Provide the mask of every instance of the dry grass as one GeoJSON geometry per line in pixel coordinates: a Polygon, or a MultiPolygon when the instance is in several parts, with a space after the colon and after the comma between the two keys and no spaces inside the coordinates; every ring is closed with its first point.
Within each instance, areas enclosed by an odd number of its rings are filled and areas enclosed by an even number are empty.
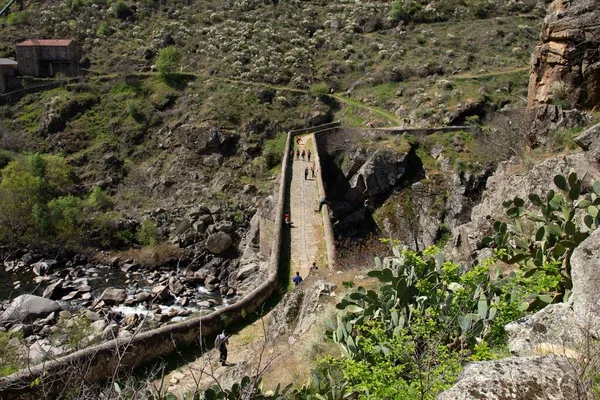
{"type": "Polygon", "coordinates": [[[182,249],[177,245],[165,242],[162,242],[155,245],[141,248],[131,248],[127,250],[114,253],[113,255],[118,257],[123,260],[131,259],[140,264],[147,266],[154,267],[174,262],[178,260],[182,255],[182,249]]]}

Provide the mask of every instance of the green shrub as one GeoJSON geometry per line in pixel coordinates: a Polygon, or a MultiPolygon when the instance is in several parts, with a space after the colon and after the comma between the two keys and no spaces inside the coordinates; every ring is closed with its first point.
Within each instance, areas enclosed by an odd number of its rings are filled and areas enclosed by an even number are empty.
{"type": "Polygon", "coordinates": [[[77,11],[81,6],[86,5],[86,2],[83,0],[65,0],[65,3],[71,12],[77,11]]]}
{"type": "Polygon", "coordinates": [[[82,231],[81,227],[83,223],[83,204],[82,200],[74,196],[70,195],[69,196],[61,197],[51,200],[48,204],[48,210],[50,217],[50,222],[57,239],[65,243],[76,245],[81,243],[81,239],[80,235],[82,231]]]}
{"type": "Polygon", "coordinates": [[[329,88],[327,84],[325,83],[314,83],[316,84],[312,84],[309,88],[309,92],[312,96],[317,97],[321,97],[325,96],[330,93],[329,92],[329,88]]]}
{"type": "Polygon", "coordinates": [[[151,219],[145,219],[142,223],[136,234],[136,238],[142,245],[147,246],[155,246],[158,242],[158,231],[156,223],[151,219]]]}
{"type": "Polygon", "coordinates": [[[133,16],[133,11],[131,7],[126,3],[122,0],[118,0],[117,2],[113,4],[112,9],[113,15],[117,18],[123,20],[124,20],[132,16],[133,16]]]}
{"type": "Polygon", "coordinates": [[[95,186],[90,193],[86,201],[86,206],[99,210],[104,211],[110,210],[114,207],[114,203],[111,197],[102,191],[101,187],[95,186]]]}
{"type": "Polygon", "coordinates": [[[96,32],[96,35],[99,36],[108,36],[110,32],[110,28],[107,22],[104,21],[100,23],[96,32]]]}
{"type": "Polygon", "coordinates": [[[181,54],[175,46],[169,46],[162,49],[159,53],[155,64],[159,75],[163,81],[169,84],[175,83],[179,80],[180,76],[178,72],[182,58],[181,54]]]}
{"type": "Polygon", "coordinates": [[[146,120],[146,116],[140,106],[140,102],[133,100],[132,100],[127,103],[127,109],[129,114],[135,121],[140,122],[140,123],[145,121],[146,120]]]}
{"type": "Polygon", "coordinates": [[[24,360],[20,349],[20,345],[23,339],[21,334],[6,332],[0,332],[0,377],[3,376],[9,375],[19,370],[25,366],[25,360],[24,360]]]}
{"type": "Polygon", "coordinates": [[[277,165],[281,163],[287,139],[287,133],[280,133],[274,138],[266,141],[264,145],[263,151],[263,155],[267,164],[267,169],[270,169],[277,165]]]}
{"type": "Polygon", "coordinates": [[[28,23],[29,15],[27,12],[23,11],[24,12],[11,13],[7,16],[5,21],[7,26],[16,26],[28,23]]]}

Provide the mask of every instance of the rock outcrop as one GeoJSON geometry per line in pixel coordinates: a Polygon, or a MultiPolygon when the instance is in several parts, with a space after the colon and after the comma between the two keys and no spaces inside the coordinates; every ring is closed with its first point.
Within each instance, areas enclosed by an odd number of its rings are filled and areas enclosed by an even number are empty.
{"type": "Polygon", "coordinates": [[[308,279],[292,291],[285,295],[284,299],[276,306],[272,312],[267,325],[267,331],[272,338],[287,335],[299,336],[308,331],[317,318],[316,312],[322,305],[319,297],[331,295],[335,289],[336,285],[327,281],[319,280],[313,283],[308,279]]]}
{"type": "Polygon", "coordinates": [[[579,379],[583,366],[579,361],[590,360],[594,355],[590,354],[590,343],[600,336],[600,301],[597,296],[600,289],[600,278],[598,274],[598,266],[600,262],[600,229],[596,231],[576,248],[571,258],[571,274],[573,285],[572,295],[568,303],[550,305],[532,315],[527,316],[506,326],[509,337],[509,348],[512,354],[519,356],[501,360],[473,363],[466,366],[454,387],[438,396],[438,400],[468,400],[519,398],[537,398],[563,400],[581,398],[583,387],[579,386],[579,379]]]}
{"type": "Polygon", "coordinates": [[[600,102],[600,23],[600,2],[596,0],[556,0],[550,5],[548,13],[543,25],[541,37],[542,42],[538,45],[532,58],[532,71],[530,76],[528,102],[530,107],[540,104],[551,102],[553,94],[551,88],[563,85],[564,99],[572,105],[581,105],[588,108],[597,107],[600,102]]]}
{"type": "Polygon", "coordinates": [[[61,308],[57,302],[38,296],[26,294],[16,297],[2,314],[0,314],[0,323],[29,323],[34,321],[38,318],[45,317],[52,313],[60,310],[61,308]]]}
{"type": "Polygon", "coordinates": [[[468,364],[461,373],[455,386],[438,396],[436,400],[488,400],[511,399],[538,399],[557,400],[576,399],[578,394],[576,376],[569,361],[562,357],[549,356],[545,357],[534,357],[521,358],[513,357],[497,361],[487,361],[468,364]],[[572,374],[566,373],[571,370],[572,374]]]}
{"type": "Polygon", "coordinates": [[[596,230],[592,235],[578,246],[573,253],[571,259],[571,275],[573,283],[572,301],[576,320],[585,325],[582,327],[592,332],[595,337],[600,336],[600,298],[598,294],[600,290],[600,230],[596,230]]]}
{"type": "Polygon", "coordinates": [[[586,153],[554,156],[534,165],[529,169],[515,161],[506,162],[499,165],[495,174],[487,180],[486,189],[482,196],[482,201],[471,210],[471,222],[461,225],[454,229],[452,237],[445,249],[451,259],[467,263],[476,258],[476,250],[480,247],[481,239],[486,235],[492,233],[493,221],[504,217],[502,203],[506,200],[518,196],[525,200],[530,193],[544,193],[550,188],[554,188],[553,178],[557,173],[567,174],[572,170],[585,179],[587,184],[599,179],[600,173],[594,161],[586,153]]]}

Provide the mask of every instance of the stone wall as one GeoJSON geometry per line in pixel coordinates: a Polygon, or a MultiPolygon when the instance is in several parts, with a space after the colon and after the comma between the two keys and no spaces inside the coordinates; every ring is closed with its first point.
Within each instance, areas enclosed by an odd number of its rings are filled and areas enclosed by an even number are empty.
{"type": "MultiPolygon", "coordinates": [[[[335,269],[336,265],[335,242],[334,234],[329,212],[329,206],[324,204],[322,214],[323,219],[324,235],[329,266],[330,269],[335,269]]],[[[315,163],[318,167],[317,174],[317,180],[319,196],[321,198],[327,197],[326,196],[322,173],[322,166],[320,160],[320,152],[316,136],[326,134],[326,132],[319,133],[315,133],[312,135],[315,148],[314,155],[315,159],[315,163]]]]}
{"type": "Polygon", "coordinates": [[[291,175],[288,159],[292,134],[288,133],[282,164],[282,174],[279,187],[272,240],[273,244],[269,265],[270,272],[268,279],[238,302],[215,311],[205,316],[191,319],[138,334],[131,338],[120,338],[87,348],[53,360],[27,368],[8,376],[0,378],[0,391],[2,400],[23,399],[36,399],[43,395],[47,397],[49,391],[62,389],[69,380],[81,378],[88,382],[98,381],[112,375],[117,370],[129,370],[168,355],[176,350],[190,346],[198,346],[207,339],[231,324],[238,323],[255,311],[260,310],[263,305],[279,288],[279,273],[284,217],[283,212],[291,175]],[[30,384],[40,377],[44,380],[44,384],[30,384]]]}

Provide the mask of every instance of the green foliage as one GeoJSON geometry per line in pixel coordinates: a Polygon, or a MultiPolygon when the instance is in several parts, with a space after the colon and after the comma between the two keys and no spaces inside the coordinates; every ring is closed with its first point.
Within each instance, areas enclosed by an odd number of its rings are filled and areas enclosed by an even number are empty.
{"type": "Polygon", "coordinates": [[[71,12],[72,13],[76,11],[82,6],[86,5],[88,3],[84,0],[65,0],[65,4],[69,9],[71,12]]]}
{"type": "Polygon", "coordinates": [[[445,21],[452,18],[456,15],[470,14],[474,17],[483,19],[489,17],[497,8],[496,3],[490,0],[471,0],[460,2],[449,0],[429,1],[431,0],[395,0],[390,11],[390,16],[393,20],[406,22],[425,23],[441,21],[445,21]]]}
{"type": "Polygon", "coordinates": [[[52,200],[48,203],[48,210],[50,218],[50,223],[52,230],[55,234],[57,239],[63,242],[71,242],[76,243],[81,241],[80,233],[83,220],[83,201],[75,196],[69,195],[64,197],[60,197],[52,200]]]}
{"type": "Polygon", "coordinates": [[[267,169],[270,169],[277,165],[281,163],[287,139],[287,134],[282,132],[278,134],[275,138],[265,141],[263,148],[263,156],[266,162],[267,169]]]}
{"type": "Polygon", "coordinates": [[[111,209],[114,207],[114,203],[111,197],[104,192],[103,192],[101,188],[97,186],[95,186],[90,193],[88,197],[85,202],[85,204],[87,207],[102,211],[106,211],[111,209]]]}
{"type": "Polygon", "coordinates": [[[145,122],[146,120],[146,116],[141,107],[139,102],[134,100],[132,100],[127,103],[127,109],[129,114],[133,119],[139,123],[145,122]]]}
{"type": "Polygon", "coordinates": [[[159,75],[164,82],[168,84],[174,84],[179,80],[180,76],[178,70],[181,64],[182,56],[178,49],[174,46],[169,46],[162,49],[159,53],[155,64],[159,75]]]}
{"type": "Polygon", "coordinates": [[[570,258],[574,248],[589,236],[600,224],[599,208],[600,204],[600,182],[594,183],[589,194],[581,196],[582,182],[574,171],[567,176],[559,175],[554,176],[554,182],[559,191],[549,190],[543,198],[533,192],[527,197],[531,205],[536,211],[525,211],[525,200],[518,197],[504,202],[505,212],[511,223],[499,221],[494,222],[495,235],[486,237],[482,241],[483,245],[493,247],[499,259],[510,264],[519,264],[523,277],[542,284],[536,289],[541,291],[537,300],[531,304],[529,308],[536,308],[563,298],[572,286],[570,274],[570,258]],[[583,220],[583,226],[578,222],[583,220]]]}
{"type": "Polygon", "coordinates": [[[67,195],[73,183],[73,174],[65,159],[54,155],[41,155],[36,153],[25,158],[12,161],[2,169],[2,180],[0,184],[0,239],[14,244],[21,243],[38,243],[54,233],[59,233],[56,239],[61,240],[65,239],[64,235],[72,228],[78,227],[81,208],[80,202],[76,205],[73,197],[66,197],[59,201],[54,199],[67,195]]]}
{"type": "Polygon", "coordinates": [[[352,398],[355,394],[348,390],[346,381],[344,378],[344,374],[342,369],[336,366],[323,364],[316,369],[312,371],[308,382],[301,388],[295,391],[288,398],[296,400],[314,399],[325,400],[342,400],[352,398]]]}
{"type": "Polygon", "coordinates": [[[145,219],[142,223],[136,234],[136,238],[142,245],[147,246],[155,246],[158,242],[158,233],[157,226],[154,220],[150,219],[145,219]]]}
{"type": "Polygon", "coordinates": [[[21,11],[23,12],[9,13],[5,20],[6,25],[11,26],[16,26],[20,25],[27,24],[29,19],[29,14],[25,11],[21,11]]]}
{"type": "Polygon", "coordinates": [[[245,376],[240,381],[233,384],[230,389],[226,389],[217,385],[205,390],[202,395],[204,400],[243,400],[276,400],[283,399],[286,394],[290,391],[291,385],[281,390],[279,384],[273,393],[267,394],[262,393],[261,386],[261,380],[245,376]]]}
{"type": "Polygon", "coordinates": [[[118,0],[117,2],[113,4],[112,9],[113,15],[117,18],[123,20],[124,20],[134,15],[133,9],[125,2],[122,0],[118,0]]]}
{"type": "Polygon", "coordinates": [[[0,332],[0,377],[14,373],[24,367],[25,363],[20,350],[20,346],[22,341],[22,334],[6,332],[0,332]]]}
{"type": "Polygon", "coordinates": [[[329,94],[329,88],[327,84],[325,83],[316,83],[309,86],[309,92],[312,96],[320,98],[329,94]]]}
{"type": "Polygon", "coordinates": [[[107,22],[105,21],[101,21],[96,31],[96,35],[99,36],[104,36],[102,37],[108,36],[110,32],[110,28],[107,22]]]}

